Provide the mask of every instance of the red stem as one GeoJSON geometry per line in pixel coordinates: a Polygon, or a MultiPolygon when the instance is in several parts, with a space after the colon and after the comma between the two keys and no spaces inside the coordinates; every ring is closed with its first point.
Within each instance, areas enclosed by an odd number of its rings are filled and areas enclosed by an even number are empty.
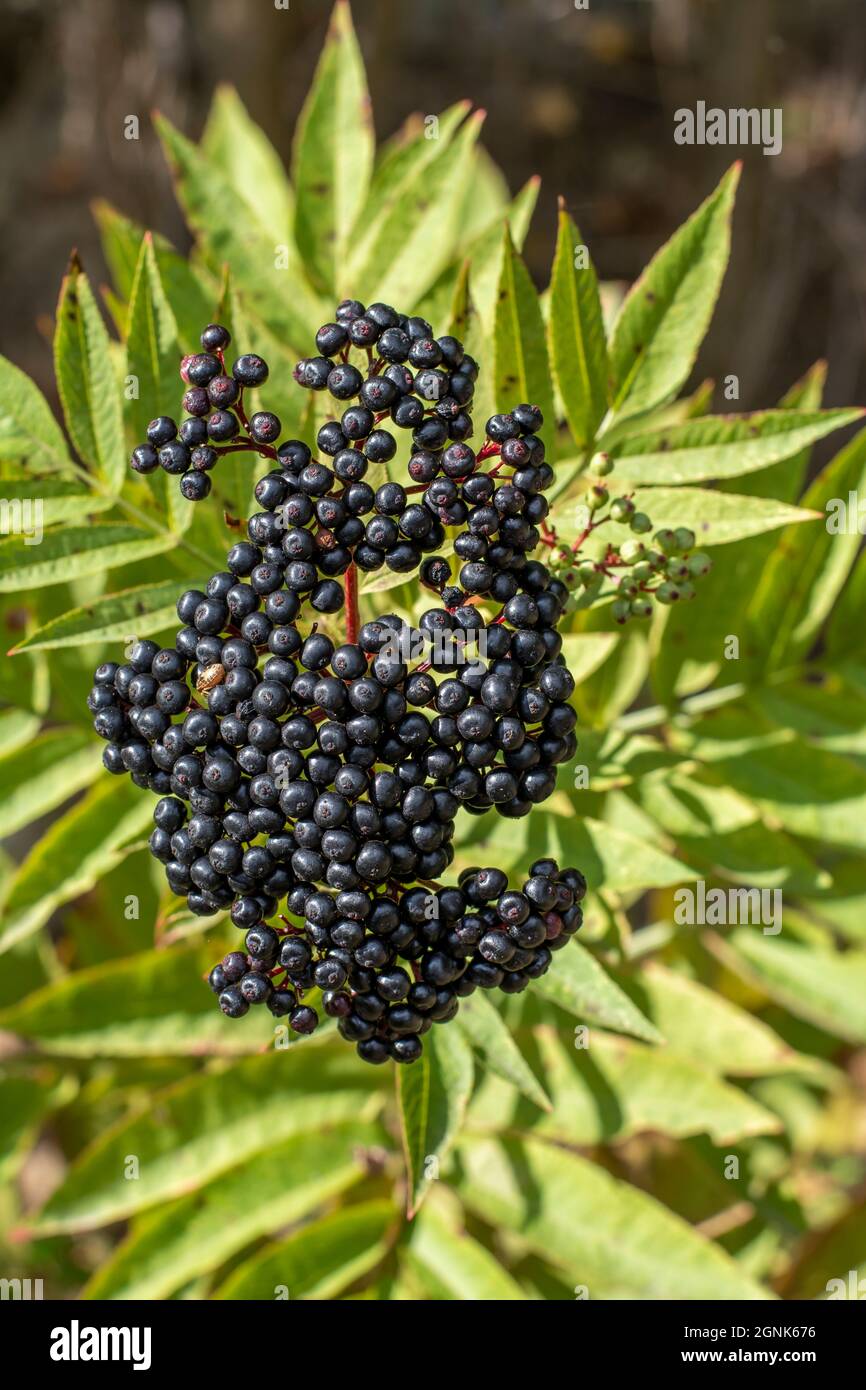
{"type": "Polygon", "coordinates": [[[347,570],[345,576],[345,602],[346,606],[345,635],[347,644],[357,645],[359,626],[358,581],[357,568],[353,562],[347,570]]]}

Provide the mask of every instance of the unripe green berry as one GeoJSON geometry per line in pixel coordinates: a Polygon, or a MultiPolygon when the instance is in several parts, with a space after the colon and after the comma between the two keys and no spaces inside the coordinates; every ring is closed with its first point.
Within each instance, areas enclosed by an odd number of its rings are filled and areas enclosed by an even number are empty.
{"type": "Polygon", "coordinates": [[[675,532],[669,528],[664,528],[656,532],[654,539],[657,547],[667,555],[672,555],[677,552],[678,546],[675,532]]]}
{"type": "Polygon", "coordinates": [[[634,502],[629,498],[623,497],[619,497],[614,499],[611,505],[610,512],[611,517],[614,521],[621,522],[629,521],[635,510],[634,502]]]}
{"type": "Polygon", "coordinates": [[[632,578],[640,584],[645,582],[651,578],[654,572],[651,564],[646,560],[641,560],[639,563],[635,564],[632,570],[632,578]]]}
{"type": "Polygon", "coordinates": [[[614,467],[614,462],[607,453],[602,452],[593,456],[589,464],[589,471],[594,475],[600,477],[606,476],[612,472],[614,467]]]}
{"type": "Polygon", "coordinates": [[[701,577],[709,573],[712,568],[712,561],[709,556],[702,552],[695,552],[689,559],[687,563],[690,574],[694,577],[701,577]]]}
{"type": "Polygon", "coordinates": [[[681,595],[679,587],[670,582],[663,582],[655,591],[655,597],[659,602],[667,605],[679,601],[681,595]]]}
{"type": "Polygon", "coordinates": [[[595,484],[589,489],[586,499],[586,504],[590,513],[596,512],[606,504],[609,496],[608,490],[603,484],[595,484]]]}
{"type": "Polygon", "coordinates": [[[691,601],[697,597],[697,591],[695,587],[691,582],[687,580],[677,586],[679,590],[681,601],[691,601]]]}
{"type": "Polygon", "coordinates": [[[637,534],[645,534],[652,530],[652,520],[645,512],[635,511],[631,517],[630,522],[630,529],[637,534]]]}
{"type": "Polygon", "coordinates": [[[665,567],[665,573],[668,579],[675,581],[687,580],[689,573],[689,569],[688,565],[684,560],[675,557],[669,560],[665,567]]]}
{"type": "Polygon", "coordinates": [[[642,542],[635,540],[626,540],[619,548],[619,554],[621,559],[628,565],[636,564],[645,554],[645,547],[642,542]]]}
{"type": "Polygon", "coordinates": [[[655,573],[665,568],[667,561],[667,557],[663,552],[656,550],[648,552],[647,561],[655,573]]]}
{"type": "Polygon", "coordinates": [[[596,585],[601,581],[602,576],[596,569],[592,562],[584,561],[578,568],[577,572],[580,582],[586,587],[591,587],[596,585]]]}
{"type": "Polygon", "coordinates": [[[633,599],[639,591],[638,586],[631,578],[624,578],[619,581],[618,592],[623,598],[633,599]]]}
{"type": "Polygon", "coordinates": [[[624,599],[616,599],[612,606],[612,614],[615,622],[621,625],[628,621],[631,614],[631,605],[629,601],[624,599]]]}
{"type": "Polygon", "coordinates": [[[696,540],[695,533],[690,529],[686,527],[680,527],[675,529],[676,547],[681,552],[685,552],[693,549],[696,540]]]}
{"type": "Polygon", "coordinates": [[[653,610],[653,606],[651,600],[645,596],[640,596],[631,601],[630,610],[632,616],[644,619],[651,617],[653,610]]]}

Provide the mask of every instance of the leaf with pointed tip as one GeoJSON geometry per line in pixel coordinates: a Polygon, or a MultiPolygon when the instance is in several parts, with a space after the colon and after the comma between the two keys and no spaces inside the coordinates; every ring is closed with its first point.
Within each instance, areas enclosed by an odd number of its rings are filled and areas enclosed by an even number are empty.
{"type": "Polygon", "coordinates": [[[544,328],[536,290],[527,270],[512,241],[510,231],[506,225],[503,242],[502,269],[495,314],[494,337],[494,367],[496,403],[499,411],[507,411],[520,402],[538,404],[549,427],[555,419],[544,328]]]}
{"type": "Polygon", "coordinates": [[[556,954],[550,971],[534,982],[536,993],[581,1019],[613,1032],[625,1033],[651,1043],[664,1042],[662,1035],[607,973],[594,956],[576,941],[571,941],[564,950],[556,954]]]}
{"type": "Polygon", "coordinates": [[[495,1005],[480,991],[461,1001],[457,1022],[478,1054],[485,1067],[511,1083],[536,1106],[544,1110],[550,1110],[550,1102],[495,1005]]]}
{"type": "Polygon", "coordinates": [[[46,533],[39,545],[28,544],[26,539],[11,537],[0,540],[0,593],[21,592],[71,581],[165,552],[176,545],[176,538],[167,533],[154,533],[134,526],[108,521],[96,521],[89,525],[59,528],[46,533]]]}
{"type": "Polygon", "coordinates": [[[56,381],[69,434],[81,459],[92,466],[96,474],[114,496],[119,493],[125,475],[126,463],[124,445],[120,386],[111,355],[109,337],[86,276],[77,258],[73,258],[62,285],[57,311],[54,350],[56,381]]]}
{"type": "Polygon", "coordinates": [[[608,356],[596,272],[579,232],[562,205],[559,212],[558,236],[551,277],[548,325],[548,345],[551,365],[572,436],[578,448],[585,450],[590,447],[608,404],[608,356]],[[585,253],[586,265],[576,265],[577,252],[585,253]]]}
{"type": "Polygon", "coordinates": [[[411,1218],[418,1210],[459,1132],[473,1084],[473,1066],[471,1050],[458,1029],[435,1026],[425,1038],[423,1055],[414,1063],[397,1066],[396,1081],[407,1175],[407,1215],[411,1218]]]}
{"type": "Polygon", "coordinates": [[[370,101],[363,61],[356,37],[347,0],[337,0],[316,72],[297,125],[293,153],[293,173],[296,196],[294,231],[300,253],[319,287],[331,295],[337,291],[349,236],[365,195],[373,164],[375,142],[370,101]]]}
{"type": "Polygon", "coordinates": [[[624,299],[612,332],[610,347],[614,412],[620,417],[644,411],[672,398],[687,380],[708,327],[727,264],[730,245],[730,220],[741,166],[737,163],[728,171],[716,189],[653,258],[624,299]]]}
{"type": "Polygon", "coordinates": [[[686,526],[695,532],[697,547],[724,545],[780,528],[819,520],[820,514],[813,509],[796,507],[769,497],[749,496],[694,487],[654,487],[636,490],[633,498],[636,508],[650,515],[655,528],[686,526]]]}
{"type": "Polygon", "coordinates": [[[291,1299],[332,1299],[378,1264],[387,1253],[389,1236],[398,1216],[391,1202],[376,1200],[346,1207],[307,1224],[280,1242],[265,1247],[232,1272],[212,1295],[217,1300],[273,1300],[277,1288],[285,1286],[291,1299]]]}
{"type": "Polygon", "coordinates": [[[464,1301],[519,1301],[526,1298],[526,1294],[490,1251],[466,1231],[458,1228],[455,1222],[449,1222],[440,1210],[428,1201],[413,1223],[405,1253],[411,1265],[418,1270],[423,1280],[430,1280],[441,1289],[446,1298],[464,1301]]]}
{"type": "Polygon", "coordinates": [[[176,579],[137,586],[102,596],[92,602],[58,616],[32,632],[12,650],[17,652],[81,646],[103,641],[125,640],[132,637],[150,637],[176,626],[178,586],[176,579]]]}
{"type": "Polygon", "coordinates": [[[294,203],[293,194],[280,157],[260,126],[251,118],[234,86],[224,82],[216,88],[200,145],[201,151],[212,164],[217,167],[243,200],[249,212],[278,243],[284,241],[289,232],[294,203]]]}

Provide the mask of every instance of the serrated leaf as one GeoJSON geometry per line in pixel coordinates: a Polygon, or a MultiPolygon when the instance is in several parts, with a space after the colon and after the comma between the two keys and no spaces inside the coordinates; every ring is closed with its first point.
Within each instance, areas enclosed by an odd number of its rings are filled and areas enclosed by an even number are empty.
{"type": "MultiPolygon", "coordinates": [[[[258,225],[235,213],[237,198],[225,177],[162,115],[154,120],[168,161],[175,177],[177,194],[189,222],[207,256],[211,269],[221,269],[227,261],[244,291],[267,325],[300,355],[323,318],[324,307],[310,288],[292,238],[276,244],[258,225]]],[[[238,352],[249,346],[237,344],[238,352]]]]}
{"type": "Polygon", "coordinates": [[[333,295],[340,281],[347,240],[364,199],[373,162],[375,140],[365,71],[347,0],[337,0],[316,72],[297,125],[293,153],[293,175],[296,197],[294,232],[300,253],[320,288],[333,295]]]}
{"type": "Polygon", "coordinates": [[[392,145],[374,170],[364,204],[360,211],[347,253],[346,284],[378,283],[388,270],[390,263],[400,244],[396,236],[401,214],[405,221],[407,235],[424,215],[424,188],[429,168],[451,145],[454,135],[471,108],[471,102],[459,101],[436,117],[435,139],[427,126],[392,145]]]}
{"type": "MultiPolygon", "coordinates": [[[[298,1133],[241,1164],[202,1187],[196,1195],[162,1207],[143,1223],[120,1245],[83,1290],[86,1298],[121,1300],[166,1298],[189,1280],[214,1269],[256,1239],[302,1218],[322,1203],[346,1191],[364,1176],[362,1148],[381,1144],[384,1132],[377,1126],[353,1121],[330,1128],[298,1133]]],[[[278,1283],[287,1286],[290,1298],[295,1295],[293,1270],[286,1266],[278,1283]]]]}
{"type": "Polygon", "coordinates": [[[0,1027],[29,1041],[40,1053],[69,1057],[230,1056],[256,1052],[273,1037],[273,1018],[266,1010],[253,1010],[237,1027],[227,1028],[204,977],[215,963],[215,947],[199,944],[187,947],[149,951],[79,970],[51,983],[0,1013],[0,1027]],[[118,1011],[118,999],[125,1001],[122,1011],[118,1011]]]}
{"type": "Polygon", "coordinates": [[[437,144],[435,157],[419,171],[388,209],[364,262],[356,271],[355,291],[367,300],[375,297],[390,303],[413,307],[420,300],[452,258],[457,231],[460,194],[471,178],[473,149],[481,128],[483,115],[475,112],[464,124],[454,139],[442,149],[437,144]]]}
{"type": "Polygon", "coordinates": [[[660,1030],[670,1051],[682,1054],[704,1067],[731,1076],[760,1076],[789,1071],[809,1071],[814,1065],[812,1058],[798,1053],[761,1020],[719,993],[685,974],[679,973],[656,961],[649,961],[633,973],[613,972],[620,985],[660,1030]]]}
{"type": "Polygon", "coordinates": [[[109,521],[96,521],[87,526],[71,526],[47,532],[39,545],[29,545],[25,539],[11,537],[0,540],[0,593],[27,591],[78,579],[165,552],[176,545],[176,539],[167,533],[152,533],[137,527],[109,521]]]}
{"type": "Polygon", "coordinates": [[[469,1126],[511,1132],[531,1131],[534,1135],[580,1147],[622,1142],[639,1134],[653,1133],[680,1139],[706,1134],[714,1145],[727,1145],[756,1136],[781,1132],[779,1117],[701,1064],[667,1047],[655,1048],[592,1030],[587,1040],[573,1039],[565,1029],[538,1024],[523,1045],[548,1080],[554,1106],[548,1114],[541,1114],[497,1084],[482,1088],[470,1109],[469,1126]]]}
{"type": "Polygon", "coordinates": [[[369,1201],[339,1210],[306,1225],[283,1241],[267,1246],[231,1273],[226,1281],[217,1288],[213,1297],[222,1300],[273,1300],[276,1288],[285,1287],[291,1299],[332,1299],[380,1262],[387,1252],[389,1235],[397,1215],[394,1206],[386,1201],[369,1201]]]}
{"type": "Polygon", "coordinates": [[[149,637],[175,626],[177,621],[176,605],[179,589],[176,579],[137,586],[106,595],[52,619],[29,635],[12,650],[16,652],[75,647],[103,641],[127,640],[132,637],[149,637]]]}
{"type": "Polygon", "coordinates": [[[713,952],[732,970],[763,990],[786,1009],[834,1035],[860,1045],[866,1040],[866,950],[839,951],[788,940],[744,927],[737,927],[724,938],[708,932],[706,938],[713,952]]]}
{"type": "Polygon", "coordinates": [[[411,1219],[418,1210],[459,1132],[472,1088],[473,1068],[471,1050],[458,1029],[439,1028],[435,1026],[424,1039],[424,1050],[418,1062],[397,1066],[396,1079],[404,1151],[407,1173],[407,1215],[411,1219]]]}
{"type": "Polygon", "coordinates": [[[25,479],[4,479],[2,483],[3,499],[9,506],[7,511],[0,511],[0,533],[37,536],[39,532],[59,524],[81,522],[111,506],[114,499],[84,490],[76,482],[44,477],[29,477],[25,479]],[[20,514],[16,508],[16,504],[21,504],[20,514]]]}
{"type": "Polygon", "coordinates": [[[209,162],[217,167],[244,201],[249,215],[260,221],[264,229],[278,242],[284,241],[289,232],[294,203],[292,191],[281,160],[262,128],[250,117],[235,87],[223,82],[215,91],[200,147],[209,162]]]}
{"type": "Polygon", "coordinates": [[[496,404],[499,410],[506,411],[519,402],[538,404],[549,426],[555,421],[544,327],[535,287],[512,241],[507,225],[504,234],[502,269],[495,314],[494,335],[494,367],[496,404]]]}
{"type": "Polygon", "coordinates": [[[543,1089],[523,1055],[497,1008],[480,991],[461,1001],[458,1023],[475,1049],[486,1068],[510,1082],[536,1106],[544,1110],[550,1110],[550,1103],[543,1089]]]}
{"type": "Polygon", "coordinates": [[[80,1154],[44,1208],[38,1223],[39,1231],[72,1231],[102,1226],[170,1199],[188,1195],[246,1160],[313,1128],[366,1119],[378,1109],[380,1102],[365,1071],[354,1057],[336,1054],[330,1045],[300,1043],[244,1060],[219,1072],[197,1074],[153,1095],[150,1106],[141,1113],[122,1119],[80,1154]],[[141,1173],[136,1183],[125,1180],[124,1155],[137,1155],[141,1173]]]}
{"type": "Polygon", "coordinates": [[[464,1230],[456,1229],[454,1223],[448,1221],[432,1202],[427,1202],[414,1221],[406,1251],[409,1261],[425,1281],[430,1280],[450,1299],[465,1301],[519,1301],[527,1298],[520,1286],[486,1248],[464,1230]]]}
{"type": "Polygon", "coordinates": [[[548,324],[548,339],[550,362],[572,436],[579,449],[589,449],[608,406],[608,356],[596,272],[587,252],[587,265],[576,266],[575,259],[579,249],[586,253],[579,231],[561,204],[559,214],[557,243],[551,276],[548,324]]]}
{"type": "Polygon", "coordinates": [[[19,941],[40,929],[59,906],[87,892],[125,857],[131,842],[152,824],[152,804],[133,784],[106,777],[54,823],[33,848],[6,886],[2,903],[3,928],[0,934],[0,953],[7,951],[19,941]]]}
{"type": "Polygon", "coordinates": [[[534,175],[519,191],[506,211],[505,218],[500,218],[475,240],[466,254],[470,260],[472,296],[485,337],[492,331],[502,267],[504,248],[502,232],[503,221],[507,221],[513,245],[518,251],[522,250],[540,190],[540,178],[534,175]]]}
{"type": "Polygon", "coordinates": [[[109,337],[87,279],[77,258],[73,258],[63,282],[57,312],[54,346],[56,381],[69,434],[81,459],[91,467],[113,495],[119,494],[126,467],[124,445],[120,387],[111,356],[109,337]]]}
{"type": "Polygon", "coordinates": [[[651,1043],[659,1043],[664,1040],[659,1032],[612,979],[593,955],[573,939],[565,949],[555,954],[550,970],[533,983],[535,992],[581,1019],[613,1032],[622,1032],[651,1043]]]}
{"type": "Polygon", "coordinates": [[[8,359],[0,355],[0,459],[25,458],[30,469],[60,472],[71,469],[71,461],[64,437],[45,398],[31,379],[8,359]]]}
{"type": "Polygon", "coordinates": [[[650,515],[655,528],[686,526],[695,531],[697,547],[724,545],[786,526],[795,526],[819,520],[819,514],[812,509],[795,507],[768,497],[746,496],[691,487],[656,487],[636,490],[633,498],[636,507],[650,515]]]}
{"type": "Polygon", "coordinates": [[[747,622],[752,639],[753,656],[757,669],[767,671],[793,664],[807,653],[833,607],[857,555],[861,542],[856,515],[852,526],[845,510],[841,517],[850,524],[831,531],[831,505],[842,503],[847,510],[853,496],[859,498],[866,483],[866,430],[862,431],[820,473],[803,497],[803,504],[825,516],[825,525],[809,529],[808,539],[797,530],[785,531],[766,564],[748,611],[747,622]]]}
{"type": "Polygon", "coordinates": [[[100,757],[92,736],[83,731],[67,728],[48,731],[0,759],[0,838],[6,838],[71,798],[95,780],[102,770],[100,757]]]}
{"type": "Polygon", "coordinates": [[[464,1171],[458,1187],[468,1206],[490,1224],[515,1234],[530,1248],[566,1271],[570,1280],[586,1288],[590,1298],[729,1300],[771,1297],[738,1268],[730,1256],[649,1195],[613,1177],[596,1164],[538,1140],[503,1141],[465,1139],[458,1150],[464,1171]]]}
{"type": "Polygon", "coordinates": [[[620,417],[651,409],[674,396],[688,378],[710,321],[727,264],[730,244],[730,222],[740,165],[735,163],[712,194],[657,253],[631,289],[621,307],[613,329],[610,346],[614,411],[620,417]]]}
{"type": "Polygon", "coordinates": [[[832,432],[861,418],[863,412],[856,408],[818,411],[773,410],[738,416],[711,416],[626,439],[613,449],[618,479],[643,485],[693,483],[711,479],[730,478],[758,471],[791,456],[832,432]]]}

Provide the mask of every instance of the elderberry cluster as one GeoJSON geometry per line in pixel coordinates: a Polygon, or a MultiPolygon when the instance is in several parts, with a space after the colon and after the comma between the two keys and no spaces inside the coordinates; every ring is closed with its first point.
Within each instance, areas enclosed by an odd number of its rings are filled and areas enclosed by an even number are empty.
{"type": "Polygon", "coordinates": [[[202,352],[183,357],[179,373],[187,388],[180,403],[186,415],[179,427],[171,416],[158,416],[147,425],[147,440],[132,451],[131,467],[140,474],[150,474],[160,467],[169,475],[180,477],[180,493],[189,501],[203,501],[211,492],[210,472],[227,446],[236,448],[243,429],[246,433],[242,443],[251,448],[270,445],[280,436],[282,425],[274,413],[260,410],[247,419],[243,404],[244,387],[255,388],[265,383],[270,371],[264,359],[253,353],[241,355],[227,372],[224,354],[232,339],[226,327],[211,323],[201,333],[202,352]]]}
{"type": "Polygon", "coordinates": [[[265,411],[246,419],[242,390],[266,380],[265,362],[249,353],[225,372],[226,329],[210,324],[201,335],[204,352],[182,360],[187,418],[180,427],[160,416],[131,458],[134,469],[180,471],[185,496],[195,495],[227,439],[271,459],[274,467],[254,485],[258,510],[204,587],[180,594],[174,646],[135,640],[123,661],[101,664],[88,700],[107,768],[158,794],[150,850],[164,865],[168,885],[197,916],[226,910],[246,938],[210,975],[224,1013],[236,1018],[261,1001],[298,1032],[310,1032],[319,1019],[303,995],[321,988],[323,1006],[367,1060],[415,1060],[425,1028],[454,1016],[458,998],[479,986],[521,990],[580,925],[581,874],[540,860],[520,893],[510,892],[501,870],[474,870],[453,889],[435,883],[451,863],[457,811],[523,816],[555,790],[556,767],[576,752],[573,680],[564,664],[558,627],[570,588],[531,554],[542,542],[552,473],[540,438],[541,412],[527,403],[489,419],[478,451],[466,444],[477,366],[454,337],[433,338],[429,323],[347,300],[316,336],[321,356],[300,362],[295,375],[303,384],[358,403],[318,430],[316,455],[302,440],[278,441],[281,423],[265,411]],[[434,598],[413,628],[395,614],[358,623],[357,572],[383,568],[418,576],[434,598]],[[366,476],[396,454],[396,437],[378,425],[384,417],[412,433],[406,483],[366,476]],[[346,609],[345,641],[330,633],[329,616],[346,609]],[[366,356],[366,376],[349,359],[359,347],[366,356]]]}
{"type": "Polygon", "coordinates": [[[264,1004],[298,1033],[311,1032],[318,1020],[314,1010],[300,1001],[307,990],[321,989],[324,1014],[336,1018],[339,1034],[356,1045],[359,1056],[370,1063],[415,1061],[422,1053],[421,1037],[435,1023],[453,1019],[461,999],[478,988],[517,993],[549,969],[553,951],[561,949],[581,925],[585,880],[575,869],[560,872],[555,860],[537,860],[520,891],[508,890],[506,874],[495,868],[466,870],[454,888],[413,888],[381,894],[355,890],[328,893],[303,883],[289,894],[287,908],[304,922],[302,926],[258,926],[246,933],[246,951],[231,951],[210,971],[209,982],[227,1016],[240,1017],[254,1004],[264,1004]]]}

